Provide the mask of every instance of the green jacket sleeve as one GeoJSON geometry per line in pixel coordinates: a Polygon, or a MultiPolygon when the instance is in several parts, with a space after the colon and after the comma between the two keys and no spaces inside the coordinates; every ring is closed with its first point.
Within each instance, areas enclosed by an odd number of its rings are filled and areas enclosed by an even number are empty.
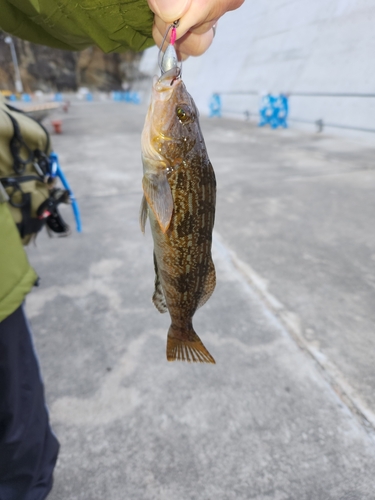
{"type": "Polygon", "coordinates": [[[33,286],[37,278],[36,274],[29,263],[17,229],[8,207],[8,203],[0,203],[0,321],[6,318],[22,304],[26,295],[33,286]]]}
{"type": "Polygon", "coordinates": [[[146,0],[83,0],[78,2],[70,0],[0,0],[0,28],[9,33],[32,42],[56,48],[70,50],[82,50],[91,45],[96,45],[106,52],[120,52],[130,49],[141,51],[153,45],[152,32],[153,14],[149,8],[146,0]]]}

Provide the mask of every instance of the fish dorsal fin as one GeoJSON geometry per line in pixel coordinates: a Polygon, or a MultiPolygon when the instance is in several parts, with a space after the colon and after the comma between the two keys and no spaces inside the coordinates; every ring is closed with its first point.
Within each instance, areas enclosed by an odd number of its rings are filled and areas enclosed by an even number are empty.
{"type": "Polygon", "coordinates": [[[203,306],[208,300],[211,296],[215,288],[216,284],[216,275],[215,268],[213,263],[212,258],[210,260],[208,273],[204,284],[201,296],[199,300],[197,308],[199,308],[203,306]]]}
{"type": "Polygon", "coordinates": [[[168,229],[171,221],[173,210],[173,199],[171,189],[168,182],[166,173],[163,171],[157,174],[153,173],[145,173],[142,183],[145,197],[150,208],[153,212],[163,233],[165,233],[168,229]]]}
{"type": "Polygon", "coordinates": [[[148,206],[147,201],[144,195],[143,194],[140,210],[140,224],[141,230],[144,234],[145,232],[145,228],[148,215],[148,206]]]}
{"type": "Polygon", "coordinates": [[[157,263],[155,253],[154,252],[154,257],[155,279],[155,288],[154,293],[152,299],[153,303],[160,313],[165,313],[169,310],[168,309],[163,289],[160,281],[157,263]]]}

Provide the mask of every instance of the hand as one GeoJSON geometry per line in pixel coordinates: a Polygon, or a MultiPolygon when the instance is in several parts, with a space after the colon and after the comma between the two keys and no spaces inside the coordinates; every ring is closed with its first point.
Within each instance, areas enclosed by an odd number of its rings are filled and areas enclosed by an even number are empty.
{"type": "Polygon", "coordinates": [[[228,11],[236,9],[241,6],[244,0],[148,0],[149,7],[154,13],[153,37],[157,45],[160,46],[168,26],[175,20],[180,19],[175,46],[178,55],[181,60],[186,59],[189,55],[196,56],[200,55],[206,51],[211,44],[214,36],[212,28],[217,22],[220,17],[228,11]]]}

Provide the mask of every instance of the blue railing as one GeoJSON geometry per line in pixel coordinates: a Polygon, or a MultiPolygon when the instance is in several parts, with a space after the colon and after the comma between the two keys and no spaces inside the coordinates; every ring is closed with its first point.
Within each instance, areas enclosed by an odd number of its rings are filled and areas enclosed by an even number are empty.
{"type": "MultiPolygon", "coordinates": [[[[275,95],[267,94],[261,97],[259,112],[259,119],[258,126],[262,127],[268,125],[272,128],[279,128],[277,127],[287,128],[287,123],[289,106],[288,101],[288,96],[284,94],[275,95]]],[[[222,117],[222,101],[221,96],[225,93],[216,93],[212,95],[209,105],[210,112],[209,117],[222,117]]],[[[255,92],[234,92],[232,93],[226,92],[227,95],[260,95],[255,92]]],[[[247,109],[242,112],[247,120],[250,118],[250,113],[247,109]]]]}
{"type": "Polygon", "coordinates": [[[244,115],[245,119],[249,120],[250,116],[255,115],[259,117],[258,125],[261,126],[269,125],[273,128],[281,127],[286,128],[288,125],[288,121],[300,123],[313,124],[317,127],[317,132],[322,132],[325,127],[330,127],[367,132],[375,133],[375,128],[360,127],[335,123],[327,122],[321,118],[314,121],[310,120],[289,117],[289,104],[290,98],[295,96],[304,97],[319,97],[342,98],[375,98],[375,93],[357,93],[317,92],[309,92],[297,91],[279,95],[270,94],[262,95],[256,91],[234,91],[230,92],[216,92],[212,97],[209,104],[210,111],[209,116],[222,116],[223,112],[222,96],[259,96],[259,110],[255,113],[245,109],[238,111],[238,108],[229,112],[244,115]]]}

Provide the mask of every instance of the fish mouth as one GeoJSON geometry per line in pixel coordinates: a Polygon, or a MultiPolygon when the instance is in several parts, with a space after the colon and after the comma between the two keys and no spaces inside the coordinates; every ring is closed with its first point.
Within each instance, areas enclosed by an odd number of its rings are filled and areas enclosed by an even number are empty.
{"type": "Polygon", "coordinates": [[[157,102],[162,101],[166,102],[170,100],[175,91],[176,87],[182,83],[180,76],[180,68],[176,67],[178,68],[173,68],[168,71],[164,73],[159,77],[154,76],[153,89],[152,107],[154,107],[157,102]]]}
{"type": "Polygon", "coordinates": [[[162,74],[157,81],[157,85],[164,87],[169,87],[174,86],[175,82],[180,81],[181,72],[181,68],[177,67],[174,67],[162,74]]]}

